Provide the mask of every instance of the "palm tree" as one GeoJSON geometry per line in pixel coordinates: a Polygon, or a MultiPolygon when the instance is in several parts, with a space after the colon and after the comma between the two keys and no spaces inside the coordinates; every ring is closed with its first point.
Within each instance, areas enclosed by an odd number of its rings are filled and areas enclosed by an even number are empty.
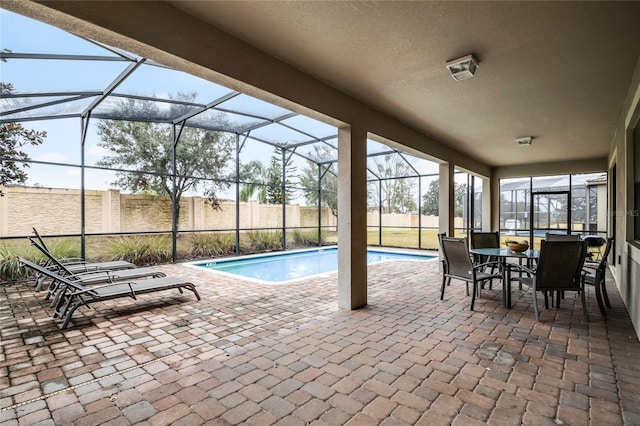
{"type": "Polygon", "coordinates": [[[267,200],[267,170],[263,164],[258,160],[252,160],[251,162],[242,165],[240,173],[240,180],[250,182],[243,184],[239,194],[241,202],[245,202],[252,198],[257,191],[257,199],[260,204],[265,204],[267,200]]]}

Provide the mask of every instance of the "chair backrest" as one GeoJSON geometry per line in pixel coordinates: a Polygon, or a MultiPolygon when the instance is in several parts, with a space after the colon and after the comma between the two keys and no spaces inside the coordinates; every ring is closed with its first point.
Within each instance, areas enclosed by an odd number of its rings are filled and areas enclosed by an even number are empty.
{"type": "Polygon", "coordinates": [[[34,238],[29,237],[30,242],[34,246],[40,251],[47,257],[47,262],[46,266],[55,265],[59,273],[58,275],[65,276],[72,276],[74,275],[69,269],[50,253],[46,247],[41,245],[33,239],[34,238]]]}
{"type": "Polygon", "coordinates": [[[457,276],[468,280],[472,278],[473,266],[470,257],[466,238],[460,238],[444,237],[441,238],[442,249],[443,255],[448,267],[447,275],[457,276]]]}
{"type": "Polygon", "coordinates": [[[559,234],[551,233],[547,232],[545,235],[545,240],[548,241],[581,241],[581,238],[579,234],[559,234]]]}
{"type": "Polygon", "coordinates": [[[479,232],[471,231],[471,248],[500,248],[500,238],[498,232],[479,232]]]}
{"type": "Polygon", "coordinates": [[[52,279],[77,290],[82,291],[86,290],[88,288],[79,283],[71,280],[39,265],[27,260],[23,258],[18,258],[21,263],[26,266],[42,274],[47,276],[52,279]]]}
{"type": "MultiPolygon", "coordinates": [[[[49,249],[44,241],[38,232],[35,227],[32,227],[33,232],[35,236],[38,240],[40,246],[46,250],[49,251],[49,249]]],[[[29,239],[34,243],[33,240],[29,239]]]]}
{"type": "Polygon", "coordinates": [[[604,272],[608,264],[608,257],[611,251],[613,243],[614,243],[614,239],[613,237],[609,237],[606,239],[606,243],[604,251],[600,260],[598,264],[597,269],[602,271],[603,272],[604,272]]]}
{"type": "Polygon", "coordinates": [[[537,263],[536,272],[536,290],[576,290],[580,288],[581,284],[581,275],[586,255],[587,247],[585,241],[552,241],[542,240],[540,248],[540,256],[537,263]]]}

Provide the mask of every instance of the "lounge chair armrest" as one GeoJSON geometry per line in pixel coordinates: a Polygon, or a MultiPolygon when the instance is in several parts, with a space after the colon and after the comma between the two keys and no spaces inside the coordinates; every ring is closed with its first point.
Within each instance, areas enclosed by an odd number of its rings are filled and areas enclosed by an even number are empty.
{"type": "Polygon", "coordinates": [[[115,273],[115,271],[111,270],[90,269],[92,270],[88,270],[80,272],[74,273],[73,276],[81,278],[88,277],[92,275],[99,274],[106,274],[110,276],[111,275],[115,273]]]}
{"type": "Polygon", "coordinates": [[[99,289],[113,286],[118,285],[128,285],[131,295],[131,297],[135,299],[135,292],[133,288],[136,283],[130,282],[110,282],[100,285],[94,285],[90,287],[79,290],[73,291],[73,295],[79,295],[94,292],[99,289]]]}
{"type": "Polygon", "coordinates": [[[71,257],[67,258],[61,258],[58,260],[62,263],[72,263],[70,262],[79,263],[86,263],[84,259],[80,257],[71,257]]]}

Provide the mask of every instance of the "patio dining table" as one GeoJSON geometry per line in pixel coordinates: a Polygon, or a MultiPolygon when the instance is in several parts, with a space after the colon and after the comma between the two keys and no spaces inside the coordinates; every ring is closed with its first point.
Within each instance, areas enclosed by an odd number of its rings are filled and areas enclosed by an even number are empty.
{"type": "Polygon", "coordinates": [[[488,256],[498,258],[502,274],[503,305],[510,310],[511,306],[511,275],[512,269],[515,265],[513,263],[507,262],[507,259],[514,258],[519,260],[519,265],[521,265],[523,260],[527,260],[528,264],[532,260],[537,260],[540,254],[539,250],[530,249],[523,252],[517,252],[504,248],[478,248],[474,249],[470,249],[470,253],[473,254],[483,256],[488,256]]]}

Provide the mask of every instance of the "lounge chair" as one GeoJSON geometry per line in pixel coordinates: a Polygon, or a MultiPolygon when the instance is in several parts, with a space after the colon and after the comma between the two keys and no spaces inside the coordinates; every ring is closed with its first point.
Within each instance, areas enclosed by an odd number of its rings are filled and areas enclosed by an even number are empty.
{"type": "Polygon", "coordinates": [[[199,301],[201,299],[194,285],[180,278],[174,277],[149,278],[135,281],[110,283],[100,286],[88,287],[77,281],[73,281],[39,265],[19,257],[22,264],[40,273],[61,284],[59,287],[54,308],[54,318],[59,318],[63,321],[62,329],[66,328],[75,310],[82,306],[87,306],[92,303],[127,297],[134,299],[139,295],[173,289],[177,289],[182,293],[183,289],[191,290],[199,301]]]}
{"type": "MultiPolygon", "coordinates": [[[[76,272],[66,264],[54,257],[46,248],[39,245],[31,238],[29,238],[32,244],[48,258],[47,263],[42,267],[70,280],[79,282],[84,285],[97,284],[150,277],[163,277],[167,274],[149,267],[135,268],[115,270],[96,269],[80,272],[76,272]]],[[[43,284],[47,276],[39,271],[36,275],[36,291],[42,290],[43,284]]],[[[52,280],[48,287],[47,299],[53,296],[59,285],[58,281],[52,280]]]]}
{"type": "MultiPolygon", "coordinates": [[[[87,262],[81,258],[72,258],[70,259],[57,259],[62,263],[73,273],[93,271],[102,269],[105,270],[115,270],[135,268],[138,266],[128,261],[117,260],[119,261],[93,262],[87,262]]],[[[45,250],[50,254],[51,252],[34,226],[33,232],[37,240],[36,242],[32,237],[28,237],[32,244],[42,251],[45,250]]]]}

